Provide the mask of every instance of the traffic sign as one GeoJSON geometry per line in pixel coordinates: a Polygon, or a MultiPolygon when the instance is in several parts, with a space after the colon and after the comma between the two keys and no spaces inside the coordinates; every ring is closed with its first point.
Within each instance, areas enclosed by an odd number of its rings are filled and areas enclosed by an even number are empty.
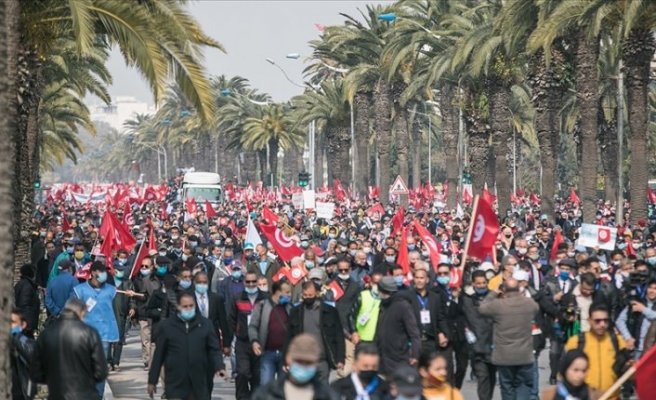
{"type": "Polygon", "coordinates": [[[408,189],[402,178],[401,179],[400,175],[396,177],[396,178],[390,189],[390,194],[399,195],[404,194],[408,194],[408,189]]]}

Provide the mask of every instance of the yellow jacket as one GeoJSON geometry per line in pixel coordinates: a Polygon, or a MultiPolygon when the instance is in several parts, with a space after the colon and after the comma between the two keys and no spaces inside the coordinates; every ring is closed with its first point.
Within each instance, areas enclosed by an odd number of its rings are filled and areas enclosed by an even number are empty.
{"type": "MultiPolygon", "coordinates": [[[[582,351],[589,357],[589,363],[586,381],[588,385],[597,389],[602,393],[609,389],[618,378],[612,369],[615,362],[615,352],[609,332],[600,338],[592,332],[585,332],[585,345],[582,351]]],[[[578,348],[578,335],[574,335],[568,340],[565,347],[565,351],[573,350],[578,348]]],[[[617,335],[619,351],[626,348],[626,343],[621,335],[617,335]]]]}
{"type": "Polygon", "coordinates": [[[496,275],[491,279],[490,280],[488,284],[488,289],[492,291],[496,291],[500,286],[503,282],[503,274],[501,273],[496,275]]]}
{"type": "Polygon", "coordinates": [[[432,387],[423,389],[423,396],[428,400],[464,400],[463,396],[457,388],[452,388],[450,385],[446,384],[439,388],[432,387]]]}

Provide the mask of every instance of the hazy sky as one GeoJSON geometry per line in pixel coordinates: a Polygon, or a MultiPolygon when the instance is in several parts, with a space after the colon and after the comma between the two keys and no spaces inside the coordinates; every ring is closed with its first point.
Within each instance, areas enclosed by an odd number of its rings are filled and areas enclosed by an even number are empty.
{"type": "MultiPolygon", "coordinates": [[[[220,42],[226,50],[226,54],[216,50],[205,51],[206,70],[212,75],[241,76],[250,80],[252,86],[272,95],[274,100],[283,101],[303,91],[287,81],[281,71],[265,61],[267,57],[275,60],[296,83],[302,83],[303,60],[309,56],[311,51],[308,41],[319,37],[319,32],[314,23],[329,25],[341,24],[344,20],[340,12],[359,18],[358,8],[365,11],[367,4],[393,3],[389,1],[335,1],[309,0],[305,1],[249,0],[197,0],[189,4],[191,11],[207,34],[220,42]],[[294,60],[284,58],[288,53],[299,53],[301,58],[294,60]]],[[[113,52],[109,62],[109,68],[114,78],[114,84],[109,90],[113,97],[130,95],[152,104],[153,99],[147,86],[137,71],[126,68],[122,58],[118,52],[113,52]]]]}

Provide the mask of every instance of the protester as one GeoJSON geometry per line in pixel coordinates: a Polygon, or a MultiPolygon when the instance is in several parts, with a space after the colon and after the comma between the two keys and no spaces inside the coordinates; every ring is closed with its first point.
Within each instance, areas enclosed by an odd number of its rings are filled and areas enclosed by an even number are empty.
{"type": "Polygon", "coordinates": [[[20,267],[20,279],[14,286],[14,303],[17,308],[21,310],[24,319],[27,325],[24,330],[24,334],[32,337],[34,332],[37,330],[40,310],[40,302],[37,290],[37,285],[34,279],[36,270],[33,264],[26,264],[20,267]]]}
{"type": "Polygon", "coordinates": [[[560,379],[556,385],[545,390],[542,394],[541,400],[567,400],[573,398],[581,400],[597,400],[600,396],[597,390],[586,383],[586,378],[588,374],[589,360],[584,352],[575,349],[567,352],[563,358],[559,369],[560,379]]]}
{"type": "Polygon", "coordinates": [[[134,285],[129,279],[129,267],[127,264],[127,252],[124,252],[114,265],[114,280],[117,291],[112,304],[115,318],[118,328],[118,341],[111,345],[108,357],[108,361],[112,371],[117,371],[119,368],[123,348],[127,332],[126,325],[131,326],[131,321],[136,315],[136,307],[134,285]]]}
{"type": "Polygon", "coordinates": [[[161,367],[166,372],[165,376],[166,398],[177,399],[209,400],[211,396],[214,374],[223,378],[227,377],[217,336],[211,321],[197,314],[194,296],[186,292],[180,292],[177,298],[177,315],[167,319],[163,322],[158,335],[152,362],[148,378],[148,394],[152,397],[156,391],[156,385],[160,375],[161,367]]]}
{"type": "Polygon", "coordinates": [[[78,399],[101,400],[103,397],[98,390],[99,383],[103,383],[109,373],[105,354],[107,353],[97,329],[83,322],[87,314],[87,304],[80,299],[74,298],[67,301],[59,319],[40,334],[37,340],[30,369],[30,373],[34,381],[47,384],[49,398],[56,399],[78,399]]]}
{"type": "Polygon", "coordinates": [[[374,344],[361,342],[356,345],[354,355],[353,370],[349,375],[338,380],[332,383],[331,387],[340,394],[342,398],[351,399],[374,400],[382,400],[388,398],[389,394],[388,384],[378,375],[378,371],[380,364],[380,355],[378,350],[374,344]]]}
{"type": "Polygon", "coordinates": [[[455,400],[464,400],[463,396],[457,388],[453,388],[447,381],[447,367],[448,363],[446,358],[441,353],[434,352],[424,352],[420,357],[418,363],[419,372],[422,378],[423,384],[423,396],[428,400],[446,399],[455,400]]]}
{"type": "Polygon", "coordinates": [[[261,387],[254,393],[252,400],[273,400],[296,399],[329,400],[337,400],[341,399],[340,395],[335,391],[322,379],[317,375],[322,351],[320,343],[312,334],[302,333],[293,338],[287,348],[285,355],[285,363],[288,367],[288,372],[283,379],[274,380],[261,387]]]}
{"type": "Polygon", "coordinates": [[[232,333],[228,321],[228,317],[225,311],[224,299],[218,294],[209,292],[209,278],[206,272],[200,271],[194,275],[193,281],[193,285],[198,313],[205,318],[209,319],[213,324],[215,333],[219,334],[219,336],[224,355],[229,356],[231,350],[230,345],[232,342],[232,333]]]}
{"type": "Polygon", "coordinates": [[[390,394],[393,399],[404,400],[427,400],[422,394],[423,390],[423,383],[417,368],[406,365],[402,365],[391,374],[390,385],[390,394]]]}
{"type": "Polygon", "coordinates": [[[339,377],[344,377],[350,375],[354,356],[355,346],[359,340],[359,337],[349,322],[349,316],[352,308],[357,300],[360,290],[359,283],[351,275],[351,264],[348,259],[343,258],[338,261],[337,266],[338,275],[331,283],[331,285],[337,285],[341,291],[341,295],[336,299],[335,306],[339,314],[341,325],[344,330],[345,342],[345,362],[343,368],[337,371],[339,377]]]}
{"type": "Polygon", "coordinates": [[[31,400],[37,392],[37,384],[30,379],[30,363],[33,357],[35,344],[34,339],[24,333],[28,326],[26,321],[19,309],[13,309],[11,313],[11,326],[10,361],[12,377],[12,400],[31,400]]]}
{"type": "Polygon", "coordinates": [[[639,359],[643,352],[645,340],[652,322],[656,321],[656,279],[652,278],[642,290],[642,294],[636,293],[638,297],[629,299],[629,303],[621,312],[616,322],[617,329],[626,341],[627,349],[634,352],[634,359],[639,359]]]}
{"type": "Polygon", "coordinates": [[[503,291],[493,291],[488,294],[480,305],[479,310],[481,315],[491,318],[493,322],[493,341],[492,362],[498,370],[502,396],[505,400],[524,400],[529,399],[533,385],[533,366],[534,362],[533,347],[533,341],[526,339],[531,338],[532,322],[540,308],[533,300],[522,295],[519,290],[519,282],[509,277],[504,283],[503,291]]]}
{"type": "Polygon", "coordinates": [[[155,293],[161,290],[162,284],[160,279],[154,273],[154,263],[150,257],[146,257],[142,261],[140,266],[135,266],[135,268],[139,267],[139,273],[134,280],[134,290],[137,295],[134,299],[137,307],[136,311],[137,319],[139,324],[142,353],[142,360],[145,370],[149,370],[152,352],[152,344],[151,340],[152,332],[152,319],[148,318],[147,308],[150,298],[155,293]]]}

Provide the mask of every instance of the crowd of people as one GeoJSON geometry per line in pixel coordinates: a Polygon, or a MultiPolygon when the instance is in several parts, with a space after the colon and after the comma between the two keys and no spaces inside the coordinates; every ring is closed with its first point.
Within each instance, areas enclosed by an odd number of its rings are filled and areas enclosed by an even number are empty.
{"type": "MultiPolygon", "coordinates": [[[[20,269],[21,277],[15,287],[15,309],[12,315],[14,399],[32,399],[38,383],[46,383],[52,399],[101,399],[108,374],[121,368],[122,349],[129,329],[140,336],[143,367],[148,376],[147,395],[171,399],[210,400],[215,376],[235,381],[235,399],[429,399],[463,399],[460,391],[470,366],[480,400],[491,400],[498,385],[503,400],[568,399],[593,400],[611,387],[620,374],[656,342],[656,253],[655,242],[656,218],[620,226],[615,251],[577,246],[581,215],[579,205],[557,200],[557,218],[552,222],[535,207],[509,210],[503,218],[494,254],[482,260],[467,258],[463,251],[471,216],[429,207],[410,208],[401,215],[406,230],[393,229],[398,209],[393,205],[371,214],[367,212],[374,203],[354,201],[339,205],[334,218],[317,218],[315,210],[297,210],[286,200],[266,204],[277,218],[277,229],[302,250],[302,255],[283,262],[271,242],[255,243],[246,240],[249,221],[267,223],[263,205],[231,201],[217,207],[217,218],[208,218],[202,208],[194,215],[185,212],[183,203],[150,201],[127,208],[134,225],[127,227],[137,243],[132,249],[121,248],[111,254],[98,254],[101,238],[98,229],[104,214],[111,211],[125,222],[124,208],[93,204],[43,204],[35,214],[31,261],[20,269]],[[550,387],[539,388],[538,357],[548,347],[550,387]],[[412,226],[418,222],[440,243],[441,252],[435,261],[434,250],[412,226]],[[143,245],[151,249],[145,258],[138,255],[143,245]],[[292,269],[301,271],[300,277],[280,272],[292,269]],[[557,231],[565,240],[554,243],[557,231]]],[[[595,224],[615,226],[614,207],[600,202],[595,224]]],[[[627,383],[614,397],[631,395],[632,385],[627,383]]]]}

